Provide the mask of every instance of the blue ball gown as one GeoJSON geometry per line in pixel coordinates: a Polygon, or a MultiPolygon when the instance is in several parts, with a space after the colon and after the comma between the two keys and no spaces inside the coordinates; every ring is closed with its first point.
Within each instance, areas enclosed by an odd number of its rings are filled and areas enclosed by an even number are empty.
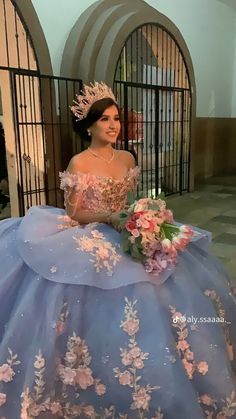
{"type": "MultiPolygon", "coordinates": [[[[210,234],[199,230],[185,251],[180,253],[176,267],[164,271],[158,276],[147,273],[143,265],[122,252],[120,245],[120,234],[110,226],[102,223],[92,223],[81,227],[71,220],[62,209],[44,206],[31,207],[25,217],[3,220],[0,226],[0,418],[11,419],[52,418],[116,418],[169,419],[236,418],[235,385],[236,327],[236,305],[226,274],[221,265],[209,252],[210,234]]],[[[138,171],[136,167],[130,170],[124,178],[119,180],[88,174],[64,172],[60,174],[66,202],[70,200],[72,191],[78,197],[77,204],[91,210],[120,210],[125,205],[127,193],[137,183],[138,171]]]]}

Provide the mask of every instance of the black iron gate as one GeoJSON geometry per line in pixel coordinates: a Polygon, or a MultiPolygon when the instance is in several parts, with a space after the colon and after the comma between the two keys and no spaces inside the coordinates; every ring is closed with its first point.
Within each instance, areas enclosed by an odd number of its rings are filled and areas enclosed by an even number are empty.
{"type": "Polygon", "coordinates": [[[62,206],[62,196],[58,182],[58,172],[65,169],[71,156],[79,150],[79,144],[73,132],[71,114],[69,106],[72,102],[75,95],[81,88],[82,84],[81,80],[60,77],[40,75],[35,71],[11,70],[12,100],[14,107],[14,120],[16,136],[16,142],[15,146],[16,152],[18,192],[20,215],[23,215],[28,208],[33,205],[49,204],[57,206],[62,206]]]}
{"type": "Polygon", "coordinates": [[[38,59],[29,31],[22,15],[14,0],[0,0],[0,88],[1,92],[0,99],[3,111],[3,127],[5,131],[9,191],[12,215],[23,215],[30,206],[43,204],[62,205],[62,195],[59,190],[58,183],[58,172],[66,167],[71,156],[79,150],[79,143],[76,139],[72,129],[70,107],[76,93],[81,89],[82,84],[81,80],[50,76],[40,74],[38,59]]]}
{"type": "Polygon", "coordinates": [[[114,88],[122,109],[121,113],[123,122],[120,140],[118,146],[132,151],[135,155],[138,163],[141,168],[140,193],[147,195],[156,195],[162,191],[167,195],[189,191],[190,163],[190,139],[191,117],[191,93],[188,72],[183,55],[175,39],[163,28],[155,24],[147,24],[138,28],[129,36],[121,52],[117,65],[114,83],[114,88]]]}

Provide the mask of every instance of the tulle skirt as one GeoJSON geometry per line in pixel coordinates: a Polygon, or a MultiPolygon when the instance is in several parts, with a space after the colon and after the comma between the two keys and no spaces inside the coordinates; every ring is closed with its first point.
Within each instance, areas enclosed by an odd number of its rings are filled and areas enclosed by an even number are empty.
{"type": "Polygon", "coordinates": [[[0,223],[0,417],[8,419],[55,418],[113,418],[188,419],[236,417],[235,382],[236,330],[236,304],[223,266],[209,253],[210,233],[200,230],[184,252],[179,254],[176,266],[156,276],[146,273],[142,264],[133,260],[121,250],[119,233],[106,224],[90,224],[84,227],[71,225],[63,210],[50,207],[32,207],[25,217],[5,220],[0,223]]]}

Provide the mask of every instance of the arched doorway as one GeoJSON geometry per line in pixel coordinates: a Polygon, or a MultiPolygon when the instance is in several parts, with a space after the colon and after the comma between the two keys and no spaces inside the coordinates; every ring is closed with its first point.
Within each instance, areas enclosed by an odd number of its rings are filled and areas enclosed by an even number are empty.
{"type": "Polygon", "coordinates": [[[72,152],[68,143],[73,147],[73,143],[69,104],[72,103],[72,99],[81,86],[81,81],[53,76],[51,63],[48,49],[43,32],[35,11],[30,1],[20,0],[0,0],[0,86],[2,101],[2,122],[4,127],[9,188],[11,207],[11,215],[23,215],[30,206],[43,204],[62,205],[63,201],[61,192],[59,188],[58,172],[64,168],[72,152]]]}
{"type": "Polygon", "coordinates": [[[115,73],[114,82],[115,90],[123,111],[122,113],[124,122],[121,134],[122,147],[135,150],[139,166],[142,170],[140,189],[143,194],[155,195],[162,191],[166,194],[181,193],[189,190],[190,168],[190,142],[191,120],[191,107],[192,99],[190,81],[188,71],[183,54],[175,38],[163,27],[155,23],[147,23],[136,28],[128,37],[120,53],[115,73]]]}
{"type": "MultiPolygon", "coordinates": [[[[22,212],[31,204],[45,202],[45,154],[43,133],[40,129],[41,115],[41,104],[39,82],[37,77],[40,73],[38,60],[29,31],[21,14],[20,10],[15,2],[8,0],[0,0],[0,74],[1,104],[1,120],[4,129],[7,167],[7,179],[9,186],[9,193],[11,204],[11,215],[17,215],[22,212]],[[28,194],[27,190],[34,193],[28,194]]],[[[46,49],[43,43],[42,48],[46,49]]],[[[50,68],[50,58],[48,62],[50,68]]]]}
{"type": "MultiPolygon", "coordinates": [[[[168,194],[192,190],[194,185],[194,168],[193,164],[194,150],[193,137],[190,143],[190,121],[194,122],[196,110],[196,92],[194,72],[190,53],[183,37],[179,30],[173,22],[143,0],[133,0],[129,2],[125,0],[99,0],[88,7],[78,19],[70,33],[66,43],[62,59],[61,72],[62,76],[81,77],[86,82],[103,80],[109,85],[114,86],[121,101],[121,105],[127,122],[131,108],[134,112],[132,125],[136,119],[139,124],[141,118],[148,115],[147,123],[142,125],[144,134],[150,137],[151,128],[156,131],[156,139],[154,145],[154,137],[150,144],[143,142],[143,160],[139,158],[143,171],[141,186],[145,194],[150,191],[157,192],[161,188],[168,194]],[[166,132],[166,139],[161,139],[165,130],[170,132],[175,129],[176,142],[170,141],[171,137],[166,132]],[[154,153],[155,147],[161,149],[163,153],[154,153]],[[142,114],[146,102],[147,115],[142,114]],[[152,150],[152,158],[148,155],[147,150],[152,150]],[[154,124],[154,112],[156,112],[155,118],[159,123],[154,124]],[[182,79],[186,74],[187,78],[182,85],[182,79]],[[158,82],[163,73],[163,83],[158,82]],[[162,136],[158,131],[158,125],[162,131],[162,136]],[[171,110],[166,112],[170,102],[171,110]],[[155,106],[151,105],[151,101],[156,101],[155,106]],[[132,50],[132,54],[128,55],[128,49],[132,50]],[[175,119],[170,121],[169,115],[175,119]],[[185,116],[179,120],[180,114],[185,116]],[[146,64],[146,74],[143,68],[146,64]],[[169,84],[168,77],[172,77],[169,84]],[[161,114],[158,114],[158,106],[161,114]]],[[[122,137],[127,139],[128,132],[123,131],[122,137]]]]}

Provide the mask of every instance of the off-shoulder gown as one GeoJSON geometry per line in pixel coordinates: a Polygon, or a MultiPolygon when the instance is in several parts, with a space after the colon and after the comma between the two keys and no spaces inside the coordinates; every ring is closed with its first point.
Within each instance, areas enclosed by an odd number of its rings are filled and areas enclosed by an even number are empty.
{"type": "MultiPolygon", "coordinates": [[[[146,272],[143,265],[122,252],[120,244],[120,233],[110,226],[102,223],[92,223],[81,227],[71,220],[62,209],[44,206],[31,207],[23,218],[12,218],[0,222],[0,418],[10,419],[53,418],[76,418],[219,419],[236,417],[235,381],[236,331],[236,304],[223,266],[210,254],[210,233],[198,230],[186,250],[178,255],[177,265],[155,276],[146,272]]],[[[79,208],[97,211],[109,210],[118,211],[124,207],[128,191],[135,187],[138,175],[138,168],[128,170],[126,177],[117,180],[90,174],[64,172],[60,174],[66,202],[70,201],[71,193],[77,194],[79,208]]]]}

